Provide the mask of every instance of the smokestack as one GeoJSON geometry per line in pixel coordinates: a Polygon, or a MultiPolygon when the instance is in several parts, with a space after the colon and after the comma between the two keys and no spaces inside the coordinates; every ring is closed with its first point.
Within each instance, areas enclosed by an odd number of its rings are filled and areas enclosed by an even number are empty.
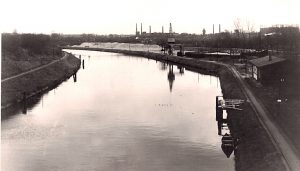
{"type": "Polygon", "coordinates": [[[162,25],[162,33],[164,33],[164,27],[162,25]]]}
{"type": "Polygon", "coordinates": [[[149,27],[149,32],[151,35],[151,24],[149,27]]]}
{"type": "Polygon", "coordinates": [[[214,33],[214,23],[213,25],[213,35],[214,33]]]}
{"type": "Polygon", "coordinates": [[[136,22],[136,24],[136,36],[138,31],[137,24],[136,22]]]}
{"type": "Polygon", "coordinates": [[[142,31],[142,22],[141,25],[141,36],[143,32],[142,31]]]}
{"type": "Polygon", "coordinates": [[[219,24],[219,33],[221,33],[221,24],[219,24]]]}
{"type": "Polygon", "coordinates": [[[173,33],[172,28],[172,24],[170,22],[169,33],[172,34],[173,33]]]}

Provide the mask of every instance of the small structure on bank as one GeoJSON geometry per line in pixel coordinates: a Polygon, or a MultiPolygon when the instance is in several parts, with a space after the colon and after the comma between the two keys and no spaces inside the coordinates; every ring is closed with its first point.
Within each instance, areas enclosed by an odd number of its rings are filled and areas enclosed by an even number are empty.
{"type": "Polygon", "coordinates": [[[237,149],[238,143],[238,138],[231,135],[230,130],[228,127],[228,121],[227,116],[225,119],[223,115],[223,110],[243,110],[239,107],[243,102],[244,104],[244,100],[236,99],[225,99],[221,96],[216,96],[216,119],[218,127],[218,135],[222,136],[222,140],[221,138],[222,143],[221,146],[222,150],[227,157],[228,159],[232,153],[233,152],[237,149]]]}
{"type": "Polygon", "coordinates": [[[242,110],[242,109],[238,107],[243,103],[244,103],[244,100],[238,99],[223,99],[223,97],[221,96],[216,96],[216,103],[217,107],[216,105],[217,110],[222,110],[231,109],[238,110],[242,110]]]}
{"type": "Polygon", "coordinates": [[[284,58],[280,58],[275,56],[268,55],[270,56],[267,56],[251,60],[249,62],[251,65],[251,69],[250,67],[252,77],[257,81],[263,84],[273,83],[279,80],[283,75],[283,66],[286,60],[284,58]]]}
{"type": "Polygon", "coordinates": [[[176,44],[175,41],[174,33],[172,28],[172,24],[170,22],[169,32],[167,40],[167,44],[163,46],[162,52],[163,51],[167,51],[168,55],[174,55],[173,53],[175,49],[175,47],[179,47],[179,52],[177,52],[177,56],[182,56],[184,55],[184,51],[183,46],[182,44],[176,44]]]}

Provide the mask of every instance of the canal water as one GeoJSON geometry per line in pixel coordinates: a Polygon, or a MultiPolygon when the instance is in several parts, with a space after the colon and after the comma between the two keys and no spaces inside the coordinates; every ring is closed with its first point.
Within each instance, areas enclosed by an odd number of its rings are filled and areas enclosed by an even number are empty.
{"type": "Polygon", "coordinates": [[[7,117],[3,117],[1,121],[1,170],[6,171],[65,170],[179,170],[234,170],[234,153],[228,159],[221,149],[221,137],[218,133],[215,111],[215,96],[222,95],[218,77],[195,73],[181,67],[139,57],[127,56],[120,54],[101,52],[70,50],[74,54],[84,60],[84,67],[79,70],[75,76],[62,83],[58,87],[27,103],[28,108],[7,112],[3,111],[7,117]]]}

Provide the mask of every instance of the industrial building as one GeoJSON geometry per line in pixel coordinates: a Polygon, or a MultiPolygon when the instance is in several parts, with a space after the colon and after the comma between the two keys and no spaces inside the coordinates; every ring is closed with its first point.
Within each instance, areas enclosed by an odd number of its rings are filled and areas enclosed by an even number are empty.
{"type": "Polygon", "coordinates": [[[249,61],[251,65],[251,69],[252,78],[253,78],[258,82],[263,84],[267,84],[279,82],[282,77],[284,77],[283,65],[284,65],[286,60],[284,58],[280,58],[275,56],[266,56],[264,57],[253,59],[249,61]]]}

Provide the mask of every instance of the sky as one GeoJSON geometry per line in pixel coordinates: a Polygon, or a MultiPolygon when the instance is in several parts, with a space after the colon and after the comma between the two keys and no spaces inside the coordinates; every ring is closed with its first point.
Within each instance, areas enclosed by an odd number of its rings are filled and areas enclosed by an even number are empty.
{"type": "Polygon", "coordinates": [[[1,32],[12,32],[15,30],[19,33],[44,33],[49,34],[53,33],[74,34],[90,33],[95,34],[135,34],[135,26],[137,22],[140,31],[140,23],[143,23],[143,31],[148,32],[150,24],[152,32],[161,32],[163,25],[165,33],[169,28],[169,23],[172,23],[173,31],[177,33],[190,33],[201,34],[204,27],[207,33],[211,33],[213,23],[215,26],[215,32],[218,32],[218,25],[221,24],[221,30],[234,30],[234,23],[238,18],[242,26],[247,30],[247,22],[257,30],[261,27],[265,27],[277,24],[300,24],[299,0],[209,0],[205,1],[201,0],[79,0],[2,0],[0,13],[1,17],[0,22],[0,28],[1,32]]]}

